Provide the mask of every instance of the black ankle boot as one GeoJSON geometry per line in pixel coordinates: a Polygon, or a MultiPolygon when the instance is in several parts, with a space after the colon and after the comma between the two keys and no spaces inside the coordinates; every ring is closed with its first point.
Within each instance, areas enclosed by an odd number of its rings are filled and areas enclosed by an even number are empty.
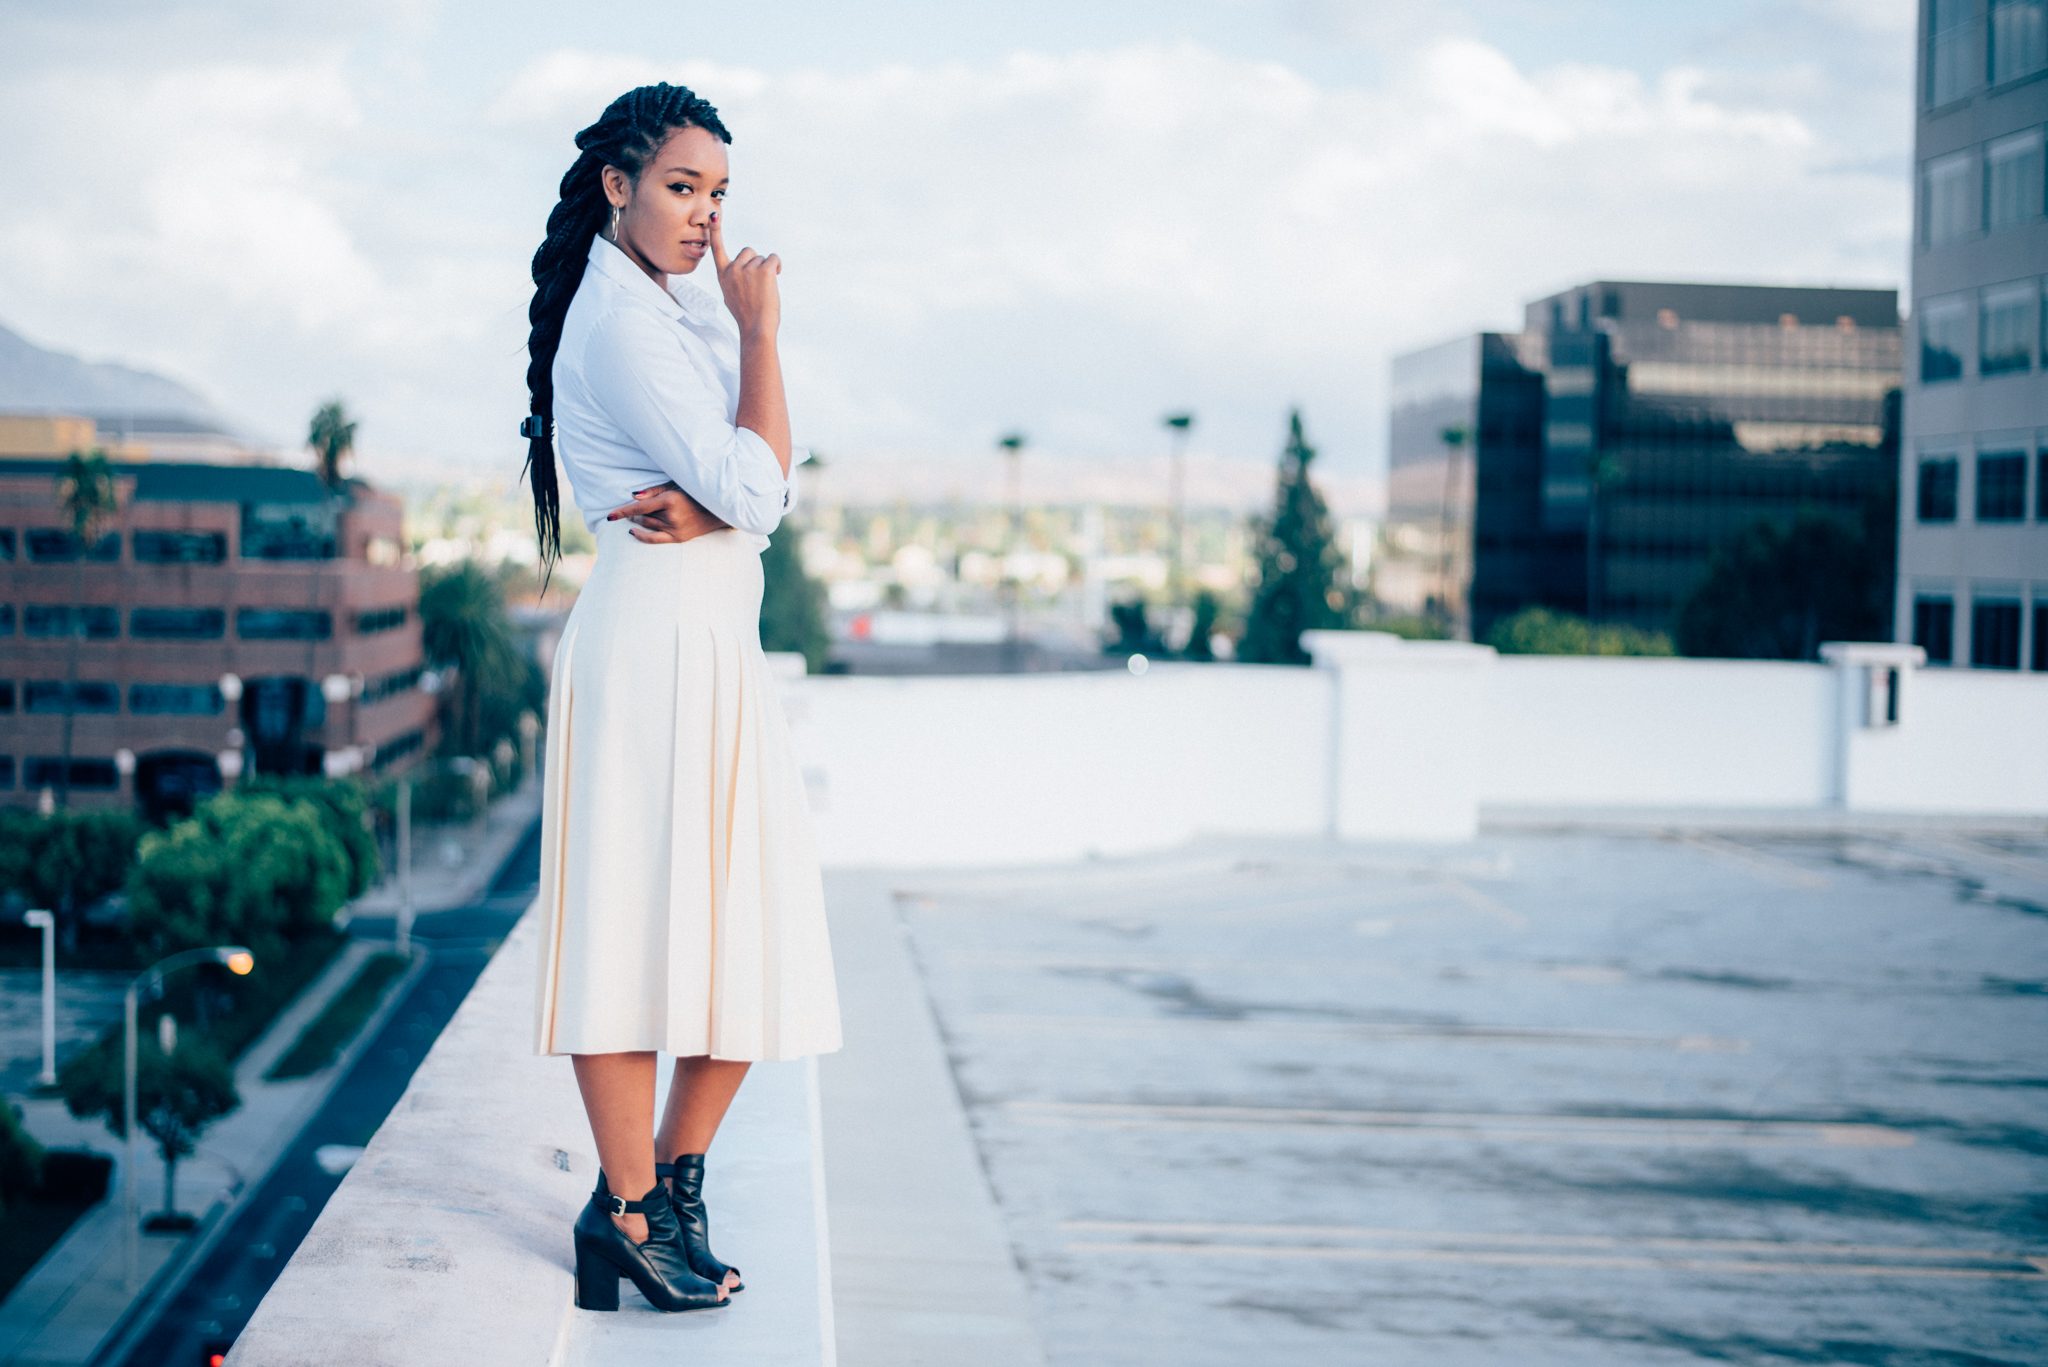
{"type": "MultiPolygon", "coordinates": [[[[691,1270],[714,1285],[722,1284],[728,1272],[738,1277],[738,1270],[719,1261],[708,1247],[708,1219],[702,1195],[705,1161],[704,1154],[681,1154],[671,1163],[656,1162],[657,1178],[671,1178],[670,1196],[691,1270]]],[[[736,1281],[729,1291],[736,1292],[744,1289],[744,1284],[736,1281]]]]}
{"type": "Polygon", "coordinates": [[[659,1184],[638,1201],[626,1201],[611,1194],[601,1172],[596,1190],[574,1225],[577,1307],[590,1310],[617,1311],[620,1277],[630,1278],[654,1308],[672,1313],[711,1308],[727,1303],[716,1283],[693,1273],[670,1201],[659,1184]],[[649,1240],[637,1245],[613,1222],[612,1215],[643,1214],[649,1226],[649,1240]]]}

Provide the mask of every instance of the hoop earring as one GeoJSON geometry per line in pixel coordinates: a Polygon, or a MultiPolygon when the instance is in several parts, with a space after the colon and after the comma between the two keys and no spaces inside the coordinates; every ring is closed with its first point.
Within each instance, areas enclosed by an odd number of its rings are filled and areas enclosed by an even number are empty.
{"type": "Polygon", "coordinates": [[[608,228],[608,239],[616,245],[618,243],[621,217],[621,208],[613,206],[610,213],[608,228]]]}

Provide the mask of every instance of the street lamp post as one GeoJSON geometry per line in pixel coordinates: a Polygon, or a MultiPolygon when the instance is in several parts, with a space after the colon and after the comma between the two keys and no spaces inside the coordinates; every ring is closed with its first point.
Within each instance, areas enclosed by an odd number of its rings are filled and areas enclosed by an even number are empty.
{"type": "Polygon", "coordinates": [[[1186,596],[1185,497],[1185,460],[1187,443],[1195,420],[1195,414],[1184,412],[1166,416],[1161,422],[1172,433],[1170,463],[1170,600],[1176,608],[1181,607],[1186,596]]]}
{"type": "Polygon", "coordinates": [[[138,1017],[140,996],[146,984],[153,993],[169,973],[204,962],[219,962],[239,976],[252,971],[255,957],[245,947],[229,945],[189,950],[165,958],[135,978],[124,993],[124,1083],[123,1110],[126,1153],[124,1172],[125,1254],[124,1279],[127,1290],[132,1293],[139,1288],[139,1274],[138,1105],[138,1017]]]}
{"type": "Polygon", "coordinates": [[[1015,559],[1021,538],[1023,518],[1021,499],[1021,453],[1028,440],[1023,433],[1013,431],[1000,438],[997,444],[1005,456],[1010,510],[1009,544],[1005,558],[1005,569],[1002,580],[1007,597],[1007,624],[1005,646],[1005,672],[1015,672],[1019,669],[1021,636],[1021,580],[1017,577],[1015,559]]]}
{"type": "Polygon", "coordinates": [[[51,910],[28,910],[23,919],[28,926],[42,929],[42,1067],[38,1082],[45,1087],[56,1083],[55,1052],[55,918],[51,910]]]}
{"type": "Polygon", "coordinates": [[[410,936],[414,914],[411,877],[411,815],[412,779],[408,771],[399,777],[396,798],[396,830],[399,900],[396,924],[396,950],[401,956],[410,954],[410,936]]]}

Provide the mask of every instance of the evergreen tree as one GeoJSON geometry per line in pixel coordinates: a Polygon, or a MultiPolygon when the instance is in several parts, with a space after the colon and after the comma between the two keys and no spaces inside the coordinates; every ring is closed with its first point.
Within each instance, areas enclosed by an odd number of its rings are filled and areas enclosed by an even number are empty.
{"type": "Polygon", "coordinates": [[[822,672],[831,645],[825,624],[826,587],[805,572],[800,551],[801,529],[785,520],[771,536],[769,546],[762,552],[763,592],[759,626],[763,650],[803,653],[809,673],[822,672]]]}
{"type": "Polygon", "coordinates": [[[1298,640],[1303,630],[1337,628],[1345,625],[1345,596],[1337,581],[1343,561],[1334,539],[1327,507],[1309,478],[1309,466],[1317,453],[1305,440],[1299,410],[1290,415],[1290,436],[1279,463],[1276,503],[1271,521],[1258,529],[1259,583],[1237,657],[1244,662],[1306,665],[1311,661],[1298,640]]]}

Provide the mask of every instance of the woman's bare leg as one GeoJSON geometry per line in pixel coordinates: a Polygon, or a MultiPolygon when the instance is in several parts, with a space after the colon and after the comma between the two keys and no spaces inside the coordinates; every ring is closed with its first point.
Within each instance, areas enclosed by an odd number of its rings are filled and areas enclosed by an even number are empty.
{"type": "MultiPolygon", "coordinates": [[[[662,1162],[671,1161],[678,1155],[706,1153],[749,1067],[748,1062],[720,1060],[705,1056],[677,1058],[656,1146],[662,1162]]],[[[729,1272],[723,1282],[728,1291],[738,1283],[737,1275],[729,1272]]]]}
{"type": "MultiPolygon", "coordinates": [[[[654,1052],[632,1052],[573,1056],[574,1069],[598,1151],[599,1160],[611,1193],[628,1201],[638,1200],[655,1186],[654,1160],[646,1139],[652,1126],[657,1060],[654,1052]]],[[[649,1233],[644,1215],[613,1216],[614,1223],[637,1243],[645,1242],[649,1233]]]]}
{"type": "Polygon", "coordinates": [[[719,1060],[706,1056],[677,1058],[656,1147],[662,1161],[667,1162],[679,1154],[705,1154],[750,1066],[746,1061],[719,1060]]]}

